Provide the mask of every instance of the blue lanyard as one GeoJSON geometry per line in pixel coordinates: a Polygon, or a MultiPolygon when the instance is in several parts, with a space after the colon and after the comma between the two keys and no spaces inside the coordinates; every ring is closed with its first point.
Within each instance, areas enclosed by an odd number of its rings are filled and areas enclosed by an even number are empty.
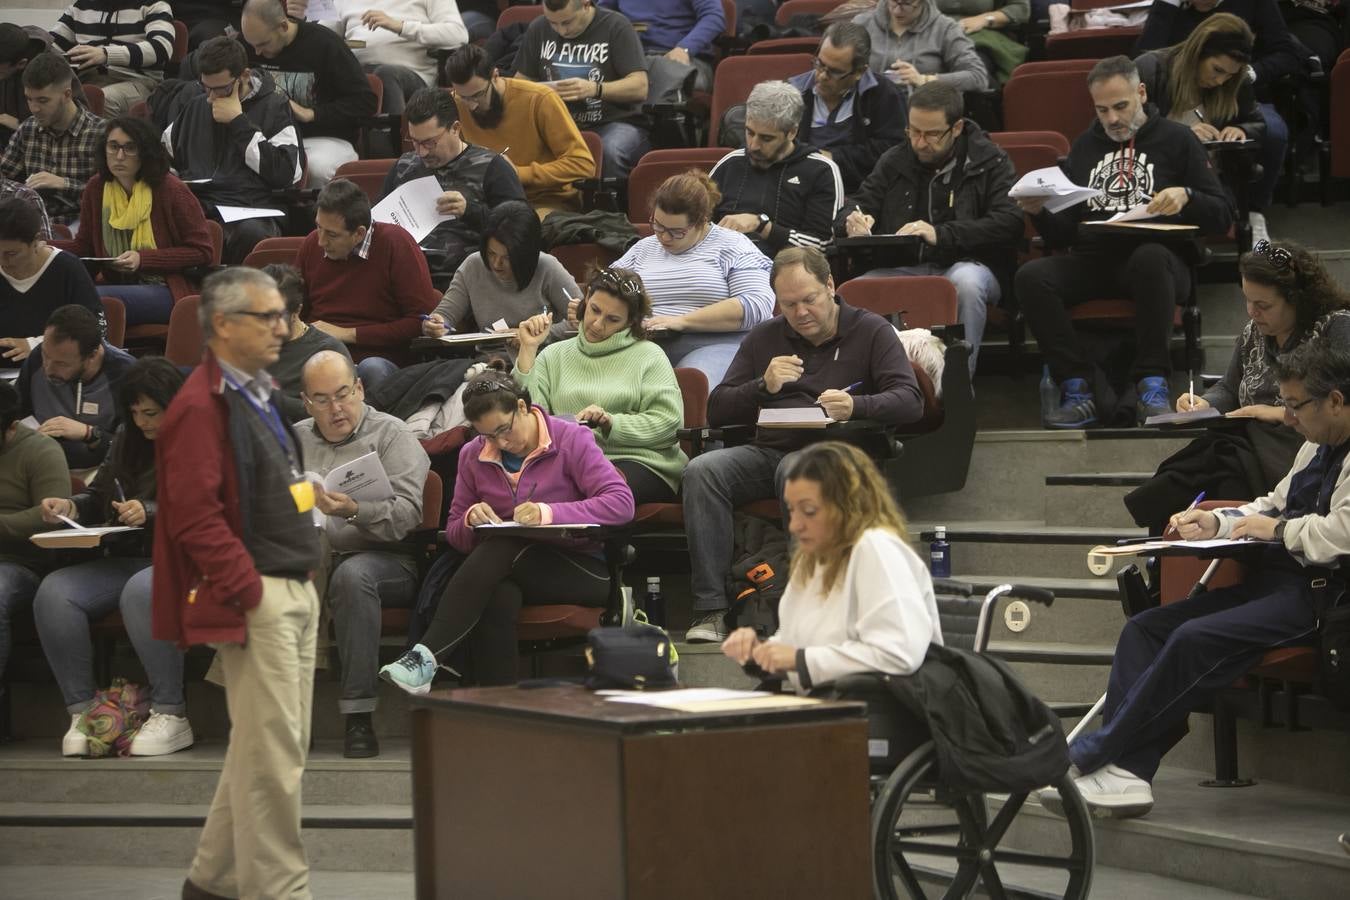
{"type": "Polygon", "coordinates": [[[275,404],[270,399],[265,407],[257,401],[246,388],[238,384],[229,373],[222,371],[222,375],[229,384],[238,391],[248,404],[259,416],[273,434],[286,456],[291,467],[293,476],[299,477],[298,461],[292,442],[275,404]]]}

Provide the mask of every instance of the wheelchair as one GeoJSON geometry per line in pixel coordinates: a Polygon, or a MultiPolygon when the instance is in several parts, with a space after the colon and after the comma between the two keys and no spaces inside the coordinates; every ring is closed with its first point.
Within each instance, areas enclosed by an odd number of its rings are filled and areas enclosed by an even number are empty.
{"type": "MultiPolygon", "coordinates": [[[[1055,785],[1063,801],[1065,818],[1022,814],[1029,793],[990,794],[957,792],[942,784],[935,747],[924,724],[899,704],[886,685],[887,676],[861,675],[841,679],[825,690],[838,699],[860,700],[868,704],[869,754],[872,789],[871,820],[874,895],[881,900],[982,897],[1063,897],[1070,900],[1089,896],[1095,848],[1091,815],[1067,772],[1055,785]],[[1015,849],[1029,839],[1054,851],[1044,853],[1015,849]]],[[[969,584],[939,580],[934,584],[945,644],[984,653],[996,604],[1004,595],[1050,605],[1054,594],[1040,589],[1002,583],[983,597],[973,597],[969,584]]]]}

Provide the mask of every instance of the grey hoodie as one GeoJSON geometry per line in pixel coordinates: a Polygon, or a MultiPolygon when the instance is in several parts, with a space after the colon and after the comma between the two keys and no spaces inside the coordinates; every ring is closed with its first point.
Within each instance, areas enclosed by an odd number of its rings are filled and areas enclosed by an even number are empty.
{"type": "Polygon", "coordinates": [[[923,0],[924,8],[918,20],[908,28],[903,36],[897,37],[890,27],[890,16],[887,0],[879,0],[875,9],[858,15],[852,21],[865,27],[872,41],[871,68],[881,78],[895,60],[906,60],[923,74],[938,74],[940,80],[962,91],[980,91],[988,88],[988,76],[971,40],[964,32],[960,23],[939,12],[934,0],[923,0]]]}

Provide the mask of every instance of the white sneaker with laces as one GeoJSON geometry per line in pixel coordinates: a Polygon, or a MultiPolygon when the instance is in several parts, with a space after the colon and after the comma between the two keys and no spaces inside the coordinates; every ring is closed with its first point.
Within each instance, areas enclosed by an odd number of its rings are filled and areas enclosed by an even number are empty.
{"type": "Polygon", "coordinates": [[[1253,246],[1260,241],[1270,239],[1265,216],[1262,212],[1251,211],[1249,214],[1248,223],[1251,229],[1251,234],[1253,246]]]}
{"type": "Polygon", "coordinates": [[[1095,814],[1118,818],[1125,818],[1145,815],[1150,811],[1154,802],[1150,784],[1137,776],[1115,765],[1108,765],[1102,768],[1075,779],[1075,784],[1083,798],[1095,814]]]}
{"type": "Polygon", "coordinates": [[[727,608],[705,612],[691,624],[685,635],[686,642],[693,643],[723,642],[728,635],[725,619],[727,608]]]}
{"type": "Polygon", "coordinates": [[[185,717],[152,712],[150,717],[135,735],[130,747],[130,754],[134,756],[155,756],[169,754],[190,747],[194,742],[194,736],[188,719],[185,717]]]}
{"type": "Polygon", "coordinates": [[[88,736],[77,728],[77,724],[81,718],[81,714],[72,714],[71,724],[69,729],[62,739],[62,756],[86,756],[88,752],[88,736]]]}

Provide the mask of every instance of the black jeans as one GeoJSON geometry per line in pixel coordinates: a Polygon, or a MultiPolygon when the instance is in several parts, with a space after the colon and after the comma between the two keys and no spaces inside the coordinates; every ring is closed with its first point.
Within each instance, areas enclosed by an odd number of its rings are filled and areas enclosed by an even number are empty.
{"type": "Polygon", "coordinates": [[[613,464],[625,480],[634,496],[635,506],[647,503],[671,503],[676,501],[677,495],[667,482],[646,466],[633,460],[616,460],[613,464]]]}
{"type": "Polygon", "coordinates": [[[222,253],[222,262],[227,265],[240,265],[257,243],[266,238],[281,236],[281,230],[278,223],[283,220],[276,218],[257,218],[240,220],[223,225],[224,239],[222,253]]]}
{"type": "Polygon", "coordinates": [[[1017,270],[1015,279],[1018,302],[1057,383],[1070,378],[1092,379],[1096,361],[1089,358],[1068,312],[1071,307],[1090,300],[1116,298],[1133,300],[1135,307],[1136,354],[1132,370],[1132,380],[1168,374],[1171,368],[1169,347],[1176,306],[1190,291],[1190,272],[1185,262],[1174,252],[1160,243],[1142,243],[1130,249],[1126,244],[1117,252],[1102,247],[1029,261],[1017,270]]]}
{"type": "Polygon", "coordinates": [[[516,619],[522,604],[571,604],[600,607],[607,604],[609,589],[608,569],[601,559],[554,545],[515,536],[490,538],[475,548],[465,559],[450,580],[422,642],[443,663],[450,652],[465,643],[475,682],[481,685],[510,685],[517,680],[518,662],[516,619]]]}

